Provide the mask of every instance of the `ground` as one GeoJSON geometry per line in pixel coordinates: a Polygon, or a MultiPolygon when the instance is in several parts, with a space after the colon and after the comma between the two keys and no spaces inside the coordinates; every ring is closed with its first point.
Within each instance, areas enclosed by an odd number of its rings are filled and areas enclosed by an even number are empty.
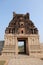
{"type": "Polygon", "coordinates": [[[4,65],[5,63],[6,62],[1,60],[0,63],[0,65],[4,65]]]}
{"type": "MultiPolygon", "coordinates": [[[[5,65],[43,65],[43,59],[32,57],[34,56],[22,55],[17,55],[19,56],[11,57],[0,57],[0,60],[4,59],[2,60],[6,61],[5,65]]],[[[3,63],[3,65],[4,65],[4,64],[3,63]]]]}

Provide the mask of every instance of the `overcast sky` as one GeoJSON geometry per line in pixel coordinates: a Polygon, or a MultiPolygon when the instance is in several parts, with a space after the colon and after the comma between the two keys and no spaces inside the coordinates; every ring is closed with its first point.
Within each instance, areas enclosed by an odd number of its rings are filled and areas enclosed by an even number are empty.
{"type": "Polygon", "coordinates": [[[27,12],[30,13],[30,18],[34,23],[35,25],[38,29],[39,30],[40,42],[43,42],[43,0],[0,0],[0,40],[3,40],[4,38],[5,30],[13,16],[13,12],[17,12],[15,13],[19,14],[21,13],[26,14],[27,12]]]}

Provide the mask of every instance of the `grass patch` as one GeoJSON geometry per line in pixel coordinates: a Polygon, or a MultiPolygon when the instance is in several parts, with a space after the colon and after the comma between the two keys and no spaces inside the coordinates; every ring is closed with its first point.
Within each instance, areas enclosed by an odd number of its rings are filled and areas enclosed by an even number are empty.
{"type": "Polygon", "coordinates": [[[4,65],[5,63],[5,61],[0,61],[0,65],[4,65]]]}

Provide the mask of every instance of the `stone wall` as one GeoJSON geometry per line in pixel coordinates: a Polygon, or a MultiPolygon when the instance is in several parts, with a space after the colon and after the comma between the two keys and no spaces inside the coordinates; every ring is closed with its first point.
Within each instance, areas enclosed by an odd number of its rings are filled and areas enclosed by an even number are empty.
{"type": "Polygon", "coordinates": [[[15,35],[13,34],[5,34],[5,40],[4,47],[2,53],[6,55],[9,54],[7,55],[12,54],[14,54],[12,55],[18,54],[18,39],[26,39],[27,37],[26,44],[26,53],[30,55],[33,55],[37,53],[40,53],[40,47],[39,40],[39,36],[38,35],[34,35],[30,34],[32,35],[29,35],[25,34],[27,35],[23,34],[18,34],[20,35],[16,34],[15,35]]]}

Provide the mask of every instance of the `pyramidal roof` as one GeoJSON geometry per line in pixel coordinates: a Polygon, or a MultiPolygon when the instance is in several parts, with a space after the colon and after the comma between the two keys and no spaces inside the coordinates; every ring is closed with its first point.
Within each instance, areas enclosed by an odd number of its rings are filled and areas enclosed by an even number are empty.
{"type": "Polygon", "coordinates": [[[16,34],[14,33],[19,34],[38,34],[38,30],[34,24],[30,19],[30,17],[29,13],[23,14],[16,14],[14,11],[13,13],[13,17],[5,31],[6,34],[11,34],[9,33],[16,34]]]}

